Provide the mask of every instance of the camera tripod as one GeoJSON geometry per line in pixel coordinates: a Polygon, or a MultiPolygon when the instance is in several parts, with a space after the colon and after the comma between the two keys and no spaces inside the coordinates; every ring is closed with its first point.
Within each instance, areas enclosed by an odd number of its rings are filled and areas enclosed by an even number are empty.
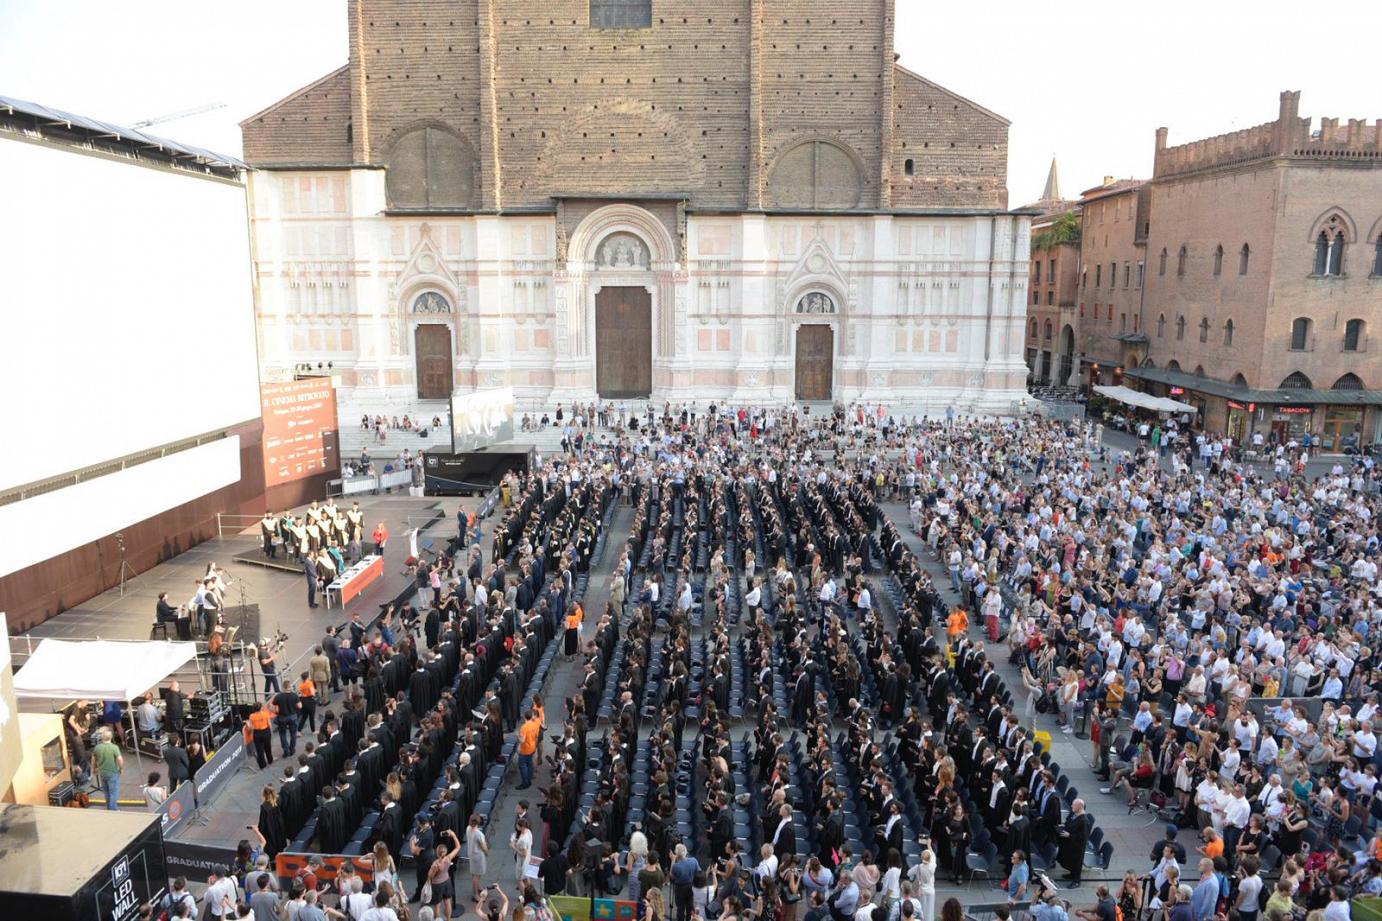
{"type": "Polygon", "coordinates": [[[124,597],[127,579],[132,579],[135,575],[132,567],[126,559],[126,547],[122,532],[117,532],[115,536],[120,554],[120,565],[118,574],[119,596],[124,597]]]}

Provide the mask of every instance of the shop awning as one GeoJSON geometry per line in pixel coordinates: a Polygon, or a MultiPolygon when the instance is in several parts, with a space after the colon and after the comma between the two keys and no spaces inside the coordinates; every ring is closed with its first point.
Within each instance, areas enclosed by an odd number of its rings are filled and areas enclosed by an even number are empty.
{"type": "Polygon", "coordinates": [[[1112,386],[1100,385],[1093,388],[1097,394],[1140,408],[1159,412],[1176,413],[1197,413],[1198,409],[1195,406],[1167,398],[1158,397],[1120,385],[1112,386]]]}
{"type": "Polygon", "coordinates": [[[45,638],[14,677],[15,696],[21,698],[116,700],[133,700],[158,684],[196,655],[195,643],[163,642],[72,641],[45,638]]]}

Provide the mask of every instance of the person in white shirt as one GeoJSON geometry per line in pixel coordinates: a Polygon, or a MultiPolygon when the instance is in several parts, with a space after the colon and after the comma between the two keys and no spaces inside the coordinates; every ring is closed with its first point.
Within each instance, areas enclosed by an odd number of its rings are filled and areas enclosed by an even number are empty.
{"type": "Polygon", "coordinates": [[[208,885],[203,897],[203,914],[213,919],[232,918],[236,917],[236,906],[240,894],[234,876],[219,876],[213,873],[208,878],[208,885]]]}
{"type": "Polygon", "coordinates": [[[1372,722],[1362,722],[1362,728],[1352,735],[1352,754],[1361,761],[1369,760],[1374,756],[1377,746],[1377,739],[1374,733],[1372,722]]]}
{"type": "Polygon", "coordinates": [[[1263,768],[1268,768],[1275,765],[1279,754],[1279,749],[1275,738],[1269,733],[1264,733],[1256,755],[1256,763],[1263,768]]]}
{"type": "Polygon", "coordinates": [[[363,894],[363,881],[358,877],[352,877],[350,881],[350,894],[342,896],[340,905],[347,918],[353,921],[364,918],[367,912],[373,910],[373,902],[369,895],[363,894]]]}
{"type": "Polygon", "coordinates": [[[764,881],[775,879],[779,862],[770,843],[764,843],[760,850],[761,860],[754,869],[753,874],[760,884],[764,881]]]}
{"type": "Polygon", "coordinates": [[[1245,795],[1245,788],[1240,783],[1233,787],[1232,795],[1224,805],[1223,831],[1225,842],[1225,854],[1235,853],[1238,841],[1243,831],[1247,828],[1251,813],[1251,806],[1245,795]]]}

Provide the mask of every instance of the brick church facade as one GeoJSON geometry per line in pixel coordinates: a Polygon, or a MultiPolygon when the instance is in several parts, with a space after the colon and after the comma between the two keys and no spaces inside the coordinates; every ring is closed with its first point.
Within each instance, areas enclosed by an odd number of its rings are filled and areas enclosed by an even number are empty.
{"type": "Polygon", "coordinates": [[[893,0],[853,0],[829,5],[801,0],[561,0],[537,6],[508,0],[349,1],[349,63],[241,123],[250,180],[262,364],[271,377],[304,362],[332,362],[348,409],[385,409],[466,389],[512,386],[521,404],[535,406],[595,398],[764,402],[859,399],[915,407],[1009,411],[1024,395],[1023,344],[1030,217],[1006,210],[1007,120],[896,63],[893,0]]]}

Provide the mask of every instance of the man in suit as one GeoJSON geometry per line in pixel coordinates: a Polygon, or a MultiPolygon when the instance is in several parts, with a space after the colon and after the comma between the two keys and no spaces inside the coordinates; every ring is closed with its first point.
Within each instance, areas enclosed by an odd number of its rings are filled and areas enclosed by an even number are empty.
{"type": "Polygon", "coordinates": [[[789,803],[783,803],[778,811],[779,820],[771,842],[773,846],[774,854],[781,860],[796,853],[796,845],[795,832],[792,824],[793,808],[789,803]]]}
{"type": "Polygon", "coordinates": [[[1043,846],[1056,838],[1060,824],[1061,812],[1060,797],[1056,791],[1051,775],[1047,773],[1043,777],[1037,793],[1037,819],[1033,832],[1034,840],[1043,846]]]}
{"type": "Polygon", "coordinates": [[[311,555],[303,555],[303,569],[307,585],[308,603],[309,608],[317,609],[316,597],[319,575],[316,563],[311,555]]]}
{"type": "Polygon", "coordinates": [[[176,734],[170,734],[168,747],[163,752],[164,761],[168,769],[170,793],[176,790],[181,783],[191,779],[190,763],[188,755],[183,746],[180,736],[176,734]]]}
{"type": "Polygon", "coordinates": [[[985,823],[989,829],[996,829],[1007,823],[1013,797],[1006,784],[1003,774],[995,770],[992,774],[992,784],[984,811],[985,823]]]}

